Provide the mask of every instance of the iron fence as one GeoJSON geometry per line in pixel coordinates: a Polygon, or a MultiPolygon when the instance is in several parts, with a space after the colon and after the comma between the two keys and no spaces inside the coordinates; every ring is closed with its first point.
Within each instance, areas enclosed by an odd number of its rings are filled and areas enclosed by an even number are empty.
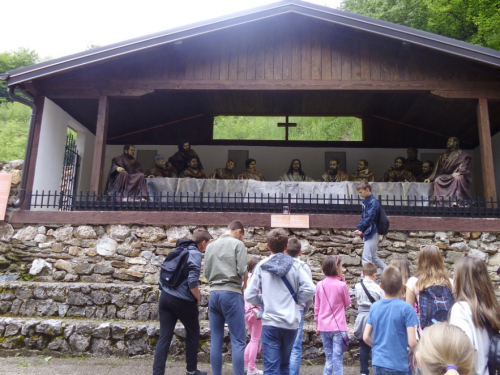
{"type": "Polygon", "coordinates": [[[70,211],[72,208],[72,201],[75,194],[78,165],[79,167],[78,161],[79,155],[76,146],[76,138],[71,134],[67,134],[66,140],[62,173],[60,187],[60,196],[58,209],[61,211],[70,211]]]}
{"type": "MultiPolygon", "coordinates": [[[[115,193],[111,194],[100,194],[85,192],[71,194],[60,191],[49,192],[30,191],[28,195],[29,209],[61,210],[61,202],[70,202],[65,208],[72,211],[185,211],[208,212],[254,212],[277,213],[306,214],[360,214],[362,199],[354,196],[284,195],[259,194],[247,195],[238,194],[168,193],[145,197],[139,196],[129,196],[115,193]]],[[[397,216],[406,216],[483,217],[500,218],[498,199],[487,199],[479,197],[468,200],[438,199],[427,197],[418,197],[408,198],[389,196],[378,196],[379,201],[385,209],[388,215],[397,216]]]]}

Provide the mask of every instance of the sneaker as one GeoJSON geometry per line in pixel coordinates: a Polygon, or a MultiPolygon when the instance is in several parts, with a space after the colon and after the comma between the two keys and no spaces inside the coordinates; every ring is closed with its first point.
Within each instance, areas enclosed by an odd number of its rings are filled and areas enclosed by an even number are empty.
{"type": "Polygon", "coordinates": [[[192,372],[186,372],[186,375],[208,375],[208,373],[206,372],[201,371],[197,369],[196,371],[192,372]]]}
{"type": "Polygon", "coordinates": [[[253,371],[249,370],[247,374],[250,375],[263,375],[263,371],[256,368],[253,371]]]}

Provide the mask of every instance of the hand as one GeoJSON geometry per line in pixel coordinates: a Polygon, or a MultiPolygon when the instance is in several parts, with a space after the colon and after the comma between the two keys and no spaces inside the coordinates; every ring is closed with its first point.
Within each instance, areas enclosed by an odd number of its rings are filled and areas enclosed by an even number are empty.
{"type": "Polygon", "coordinates": [[[117,167],[117,169],[116,170],[120,173],[124,171],[125,169],[121,167],[117,167]]]}
{"type": "Polygon", "coordinates": [[[361,231],[357,230],[356,229],[353,233],[358,236],[361,236],[363,233],[361,231]]]}
{"type": "Polygon", "coordinates": [[[431,182],[430,179],[426,179],[425,178],[424,183],[430,183],[431,182]]]}
{"type": "Polygon", "coordinates": [[[459,172],[456,172],[452,174],[452,177],[455,178],[461,175],[460,174],[459,172]]]}
{"type": "Polygon", "coordinates": [[[320,332],[317,327],[315,327],[315,331],[316,335],[320,336],[320,332]]]}

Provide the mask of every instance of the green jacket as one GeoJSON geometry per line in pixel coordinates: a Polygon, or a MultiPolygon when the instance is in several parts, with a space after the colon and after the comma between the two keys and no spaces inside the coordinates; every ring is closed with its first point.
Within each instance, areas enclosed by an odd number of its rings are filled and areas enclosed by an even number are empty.
{"type": "Polygon", "coordinates": [[[215,241],[209,244],[205,252],[204,276],[209,282],[211,291],[220,290],[236,292],[241,293],[242,284],[243,278],[247,271],[247,251],[245,245],[240,241],[228,234],[224,234],[215,241]]]}

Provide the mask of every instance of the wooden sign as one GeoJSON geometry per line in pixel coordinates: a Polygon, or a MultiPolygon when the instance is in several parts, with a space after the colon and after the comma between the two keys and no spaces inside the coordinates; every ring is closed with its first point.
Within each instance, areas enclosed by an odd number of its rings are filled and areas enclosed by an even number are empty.
{"type": "Polygon", "coordinates": [[[271,227],[290,228],[309,228],[309,215],[271,215],[271,227]]]}
{"type": "Polygon", "coordinates": [[[0,173],[0,220],[4,220],[8,202],[11,184],[12,178],[12,174],[8,173],[0,173]]]}

